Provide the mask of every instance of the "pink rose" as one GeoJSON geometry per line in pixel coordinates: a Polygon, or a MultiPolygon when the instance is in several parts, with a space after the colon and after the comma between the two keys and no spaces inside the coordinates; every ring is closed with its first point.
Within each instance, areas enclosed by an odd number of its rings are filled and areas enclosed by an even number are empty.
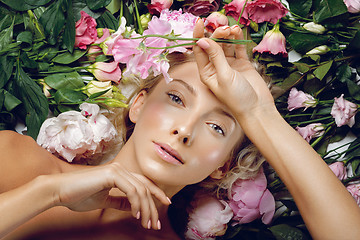
{"type": "Polygon", "coordinates": [[[334,97],[334,103],[331,110],[331,114],[335,120],[336,126],[340,127],[344,125],[348,125],[350,127],[352,127],[355,123],[355,116],[357,112],[357,108],[358,108],[357,104],[351,102],[346,100],[343,98],[344,94],[343,94],[338,98],[334,97]]]}
{"type": "Polygon", "coordinates": [[[348,9],[348,12],[352,13],[356,13],[360,12],[360,1],[358,0],[343,0],[348,9]]]}
{"type": "Polygon", "coordinates": [[[273,217],[275,210],[275,202],[274,198],[270,192],[267,188],[267,181],[262,169],[257,176],[253,179],[249,179],[245,180],[241,179],[237,180],[232,187],[231,192],[231,198],[229,202],[229,205],[232,209],[234,213],[234,218],[239,224],[248,223],[261,217],[264,224],[269,224],[273,217]]]}
{"type": "Polygon", "coordinates": [[[310,124],[304,127],[296,127],[297,132],[308,142],[310,142],[311,139],[315,137],[318,137],[324,134],[324,128],[322,124],[320,123],[312,123],[314,124],[310,124]]]}
{"type": "Polygon", "coordinates": [[[159,15],[163,9],[169,9],[173,3],[173,0],[151,0],[151,3],[147,5],[147,7],[149,11],[150,14],[155,15],[159,15]]]}
{"type": "Polygon", "coordinates": [[[116,129],[108,119],[100,113],[99,105],[94,104],[84,103],[80,105],[81,113],[77,111],[70,111],[59,114],[57,117],[50,118],[44,121],[37,138],[37,143],[44,148],[53,153],[63,158],[69,162],[71,162],[75,159],[80,159],[86,156],[102,153],[104,147],[112,142],[117,134],[116,129]]]}
{"type": "Polygon", "coordinates": [[[246,7],[250,19],[257,23],[268,22],[275,24],[279,21],[278,20],[285,16],[288,11],[279,0],[257,0],[248,2],[246,7]]]}
{"type": "Polygon", "coordinates": [[[346,187],[347,189],[356,201],[359,206],[360,206],[360,184],[351,184],[346,187]]]}
{"type": "Polygon", "coordinates": [[[253,48],[253,53],[256,52],[262,53],[267,52],[274,55],[280,54],[284,57],[287,57],[287,52],[285,47],[286,41],[284,35],[280,32],[278,23],[276,24],[273,29],[268,31],[265,35],[262,40],[257,46],[253,48]]]}
{"type": "MultiPolygon", "coordinates": [[[[247,0],[234,0],[230,3],[225,5],[224,7],[226,14],[227,15],[233,17],[237,22],[243,8],[246,1],[247,0]]],[[[239,23],[244,25],[247,26],[250,24],[249,16],[248,15],[248,14],[246,6],[241,17],[239,23]]]]}
{"type": "Polygon", "coordinates": [[[347,178],[347,171],[346,167],[345,167],[343,162],[336,162],[331,164],[330,163],[329,168],[332,170],[339,180],[343,180],[347,178]]]}
{"type": "Polygon", "coordinates": [[[204,24],[207,31],[212,33],[213,31],[214,33],[215,29],[219,27],[228,25],[228,20],[227,18],[223,13],[219,12],[213,12],[207,17],[204,24]]]}
{"type": "Polygon", "coordinates": [[[188,12],[196,16],[201,16],[209,14],[209,13],[217,11],[219,8],[219,0],[193,0],[195,1],[191,4],[185,7],[183,11],[188,12]]]}
{"type": "Polygon", "coordinates": [[[299,91],[295,88],[292,88],[290,91],[288,99],[288,110],[291,111],[300,108],[305,107],[304,111],[309,107],[314,107],[318,104],[317,103],[316,99],[309,94],[302,92],[304,91],[299,91]]]}
{"type": "Polygon", "coordinates": [[[208,196],[201,194],[197,194],[197,195],[192,203],[192,209],[189,215],[188,229],[185,235],[187,239],[215,239],[216,236],[220,236],[224,235],[227,228],[227,224],[233,216],[233,212],[229,206],[225,201],[220,201],[214,197],[208,196]]]}
{"type": "Polygon", "coordinates": [[[90,17],[88,14],[83,11],[81,11],[81,19],[76,22],[75,27],[76,34],[75,37],[75,47],[79,47],[81,49],[86,49],[87,45],[89,45],[93,43],[97,40],[97,32],[96,28],[97,24],[94,18],[90,17]]]}
{"type": "Polygon", "coordinates": [[[114,61],[109,63],[101,62],[96,62],[88,67],[87,70],[93,74],[97,80],[102,81],[112,81],[116,83],[119,83],[121,78],[121,70],[118,63],[114,61]]]}

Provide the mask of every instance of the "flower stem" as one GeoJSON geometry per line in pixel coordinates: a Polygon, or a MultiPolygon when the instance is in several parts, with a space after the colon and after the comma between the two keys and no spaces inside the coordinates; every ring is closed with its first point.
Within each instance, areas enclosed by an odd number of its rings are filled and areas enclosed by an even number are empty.
{"type": "Polygon", "coordinates": [[[322,136],[318,137],[311,145],[311,147],[312,147],[314,148],[324,137],[330,130],[332,128],[331,124],[330,126],[328,126],[322,136]]]}
{"type": "Polygon", "coordinates": [[[247,5],[248,0],[246,0],[243,6],[238,19],[237,21],[237,25],[239,25],[240,21],[241,18],[245,9],[246,3],[247,5]]]}
{"type": "Polygon", "coordinates": [[[143,30],[144,31],[142,26],[141,24],[140,17],[137,5],[137,0],[132,1],[134,2],[134,6],[136,17],[137,22],[140,35],[141,34],[143,34],[143,30]]]}

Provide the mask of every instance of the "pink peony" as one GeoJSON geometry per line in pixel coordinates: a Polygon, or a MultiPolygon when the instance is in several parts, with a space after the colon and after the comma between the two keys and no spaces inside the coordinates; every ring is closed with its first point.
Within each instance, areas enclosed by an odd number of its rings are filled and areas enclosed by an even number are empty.
{"type": "Polygon", "coordinates": [[[360,184],[351,184],[346,187],[347,189],[356,201],[359,206],[360,206],[360,184]]]}
{"type": "Polygon", "coordinates": [[[343,0],[348,9],[348,12],[353,13],[359,13],[360,11],[360,1],[358,0],[343,0]]]}
{"type": "Polygon", "coordinates": [[[95,19],[91,17],[86,13],[83,11],[81,11],[81,19],[76,22],[75,27],[76,34],[75,37],[75,47],[79,47],[81,49],[86,49],[87,45],[89,45],[93,43],[97,40],[97,32],[96,27],[97,25],[95,19]]]}
{"type": "Polygon", "coordinates": [[[207,31],[212,33],[213,31],[214,33],[215,29],[219,27],[228,25],[228,20],[226,16],[223,13],[219,12],[213,12],[206,18],[205,23],[205,27],[207,31]]]}
{"type": "Polygon", "coordinates": [[[185,12],[188,12],[196,16],[201,16],[209,14],[209,13],[217,11],[219,8],[219,0],[193,0],[195,1],[191,4],[186,6],[184,9],[185,12]]]}
{"type": "Polygon", "coordinates": [[[302,92],[304,91],[299,91],[295,88],[292,88],[290,91],[288,99],[288,110],[291,111],[300,108],[305,107],[304,111],[309,107],[314,107],[318,104],[317,103],[316,99],[309,94],[302,92]]]}
{"type": "Polygon", "coordinates": [[[232,209],[234,213],[234,218],[239,224],[248,223],[261,217],[264,224],[269,224],[273,217],[275,210],[275,202],[274,198],[270,192],[267,188],[267,181],[262,169],[257,176],[253,179],[242,180],[242,179],[237,180],[232,187],[231,192],[231,198],[229,202],[229,205],[232,209]]]}
{"type": "Polygon", "coordinates": [[[320,123],[313,123],[303,127],[296,127],[297,132],[308,142],[310,142],[311,139],[315,137],[318,137],[324,134],[324,128],[322,124],[320,123]]]}
{"type": "Polygon", "coordinates": [[[84,103],[80,105],[81,113],[76,111],[70,111],[59,114],[57,117],[50,118],[46,120],[41,127],[37,140],[38,144],[52,153],[62,157],[71,163],[74,159],[79,159],[89,155],[102,153],[104,146],[114,140],[117,133],[115,128],[107,118],[101,114],[99,106],[95,104],[84,103]]]}
{"type": "Polygon", "coordinates": [[[334,103],[331,110],[331,114],[335,120],[336,126],[340,127],[344,125],[349,125],[347,126],[352,127],[355,123],[355,116],[357,112],[357,106],[356,104],[346,100],[343,97],[344,93],[338,98],[334,97],[334,103]]]}
{"type": "Polygon", "coordinates": [[[268,22],[275,24],[279,21],[278,20],[285,16],[288,11],[279,0],[254,0],[256,1],[251,1],[246,5],[248,15],[250,19],[257,23],[268,22]]]}
{"type": "Polygon", "coordinates": [[[112,81],[116,83],[119,83],[121,78],[121,70],[118,63],[114,61],[109,63],[101,62],[96,62],[88,67],[87,70],[93,74],[97,80],[102,81],[112,81]]]}
{"type": "Polygon", "coordinates": [[[224,235],[227,228],[227,224],[233,216],[233,212],[229,206],[225,201],[220,201],[213,197],[197,194],[197,195],[192,203],[192,210],[189,214],[188,231],[185,233],[186,239],[202,240],[200,239],[215,239],[216,236],[220,236],[224,235]]]}
{"type": "Polygon", "coordinates": [[[274,55],[279,54],[280,54],[284,57],[287,57],[287,52],[285,47],[286,41],[284,35],[280,32],[278,23],[276,24],[273,29],[268,31],[265,35],[262,40],[257,46],[253,48],[253,53],[256,52],[262,53],[267,52],[274,55]]]}
{"type": "Polygon", "coordinates": [[[345,167],[343,162],[336,162],[331,164],[330,163],[329,168],[332,170],[339,180],[343,180],[347,178],[347,171],[346,167],[345,167]]]}
{"type": "Polygon", "coordinates": [[[151,3],[147,5],[147,7],[149,11],[150,14],[155,15],[159,15],[163,9],[169,9],[173,3],[173,0],[151,0],[151,3]]]}
{"type": "MultiPolygon", "coordinates": [[[[233,17],[237,22],[238,20],[240,15],[246,1],[247,0],[234,0],[228,4],[227,3],[224,7],[226,15],[233,17]]],[[[247,26],[250,24],[250,20],[248,14],[247,8],[245,7],[242,15],[240,19],[239,23],[244,25],[247,26]]]]}

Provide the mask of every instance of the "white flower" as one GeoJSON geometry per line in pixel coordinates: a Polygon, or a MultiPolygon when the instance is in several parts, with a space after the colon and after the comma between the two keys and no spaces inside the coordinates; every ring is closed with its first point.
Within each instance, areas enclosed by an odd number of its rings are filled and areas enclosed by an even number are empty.
{"type": "Polygon", "coordinates": [[[331,50],[330,49],[327,45],[322,45],[317,47],[316,47],[306,53],[308,55],[314,54],[321,55],[326,53],[331,50]]]}
{"type": "Polygon", "coordinates": [[[326,30],[327,29],[323,26],[319,24],[317,24],[313,22],[309,22],[305,24],[304,23],[303,28],[304,28],[309,31],[315,33],[319,34],[323,34],[326,30]]]}

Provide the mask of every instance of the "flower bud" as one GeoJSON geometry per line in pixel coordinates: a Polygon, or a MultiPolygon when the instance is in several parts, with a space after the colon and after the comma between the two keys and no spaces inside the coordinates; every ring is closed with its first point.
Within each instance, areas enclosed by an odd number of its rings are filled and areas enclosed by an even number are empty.
{"type": "Polygon", "coordinates": [[[106,90],[109,90],[104,94],[100,96],[112,98],[111,97],[113,96],[112,90],[112,86],[111,81],[107,81],[103,82],[97,81],[93,80],[95,81],[90,81],[86,86],[83,92],[84,93],[88,96],[90,96],[96,93],[102,92],[106,90]]]}
{"type": "Polygon", "coordinates": [[[309,22],[305,24],[304,23],[303,28],[311,32],[319,34],[323,34],[326,30],[327,29],[323,26],[319,24],[317,24],[313,22],[309,22]]]}
{"type": "Polygon", "coordinates": [[[322,45],[317,47],[316,47],[306,53],[306,55],[316,54],[317,55],[321,55],[326,53],[331,50],[330,49],[327,45],[322,45]]]}
{"type": "Polygon", "coordinates": [[[228,20],[226,16],[223,13],[219,12],[213,12],[206,18],[205,23],[205,27],[208,32],[214,32],[217,27],[228,25],[228,20]]]}
{"type": "Polygon", "coordinates": [[[151,19],[151,14],[149,13],[147,13],[140,16],[140,20],[141,26],[144,28],[142,29],[146,29],[148,26],[148,24],[151,19]]]}
{"type": "Polygon", "coordinates": [[[51,93],[48,91],[53,88],[50,87],[50,86],[45,83],[44,79],[40,79],[40,82],[39,82],[43,87],[43,91],[44,95],[48,98],[51,97],[51,93]]]}
{"type": "Polygon", "coordinates": [[[106,99],[104,102],[104,104],[105,104],[110,107],[127,107],[128,105],[116,99],[108,98],[110,99],[106,99]]]}

